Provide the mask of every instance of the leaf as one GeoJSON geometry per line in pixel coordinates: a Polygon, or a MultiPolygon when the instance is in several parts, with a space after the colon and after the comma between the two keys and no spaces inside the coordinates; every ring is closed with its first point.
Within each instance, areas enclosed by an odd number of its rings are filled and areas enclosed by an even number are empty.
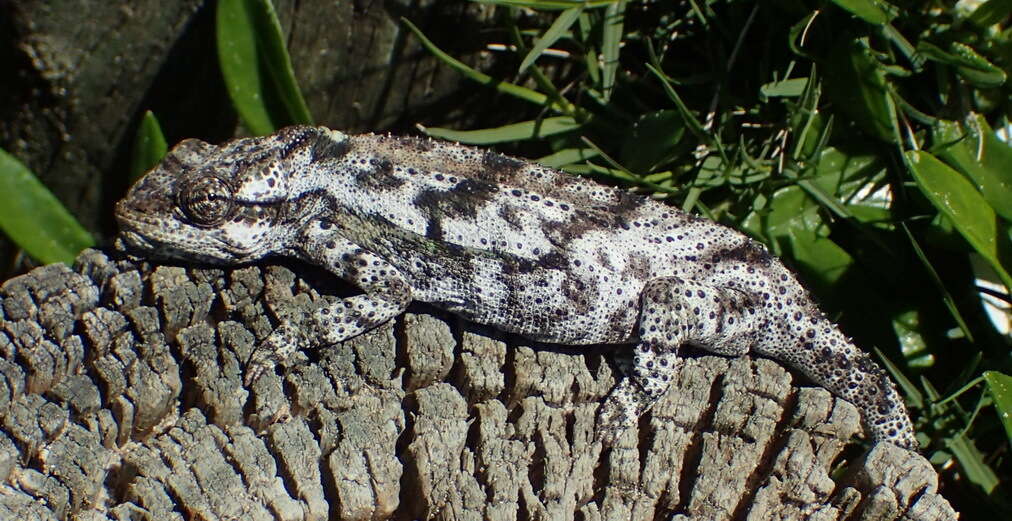
{"type": "Polygon", "coordinates": [[[278,19],[270,0],[222,0],[218,3],[216,25],[219,62],[227,89],[237,111],[248,129],[256,135],[270,134],[282,126],[292,124],[312,124],[312,118],[299,90],[278,19]]]}
{"type": "Polygon", "coordinates": [[[795,97],[800,96],[808,84],[809,78],[793,78],[785,80],[767,83],[760,87],[760,95],[766,97],[795,97]]]}
{"type": "Polygon", "coordinates": [[[1008,440],[1012,445],[1012,377],[996,371],[985,371],[983,375],[989,391],[994,401],[995,408],[1001,421],[1005,428],[1008,440]]]}
{"type": "Polygon", "coordinates": [[[847,45],[842,46],[832,55],[826,75],[825,87],[828,94],[833,97],[842,111],[849,114],[852,120],[873,136],[892,144],[899,143],[899,133],[895,105],[889,93],[889,86],[884,72],[865,41],[861,39],[854,39],[847,45]]]}
{"type": "Polygon", "coordinates": [[[895,8],[884,2],[873,0],[832,0],[835,4],[869,23],[876,25],[882,25],[888,22],[892,17],[885,7],[895,8]]]}
{"type": "Polygon", "coordinates": [[[419,125],[419,129],[428,135],[461,143],[482,145],[544,137],[572,131],[582,127],[570,116],[558,116],[521,122],[494,128],[464,131],[444,128],[427,128],[419,125]]]}
{"type": "Polygon", "coordinates": [[[521,74],[547,49],[563,36],[578,19],[583,10],[582,6],[568,9],[562,12],[540,38],[537,39],[531,49],[527,54],[521,64],[518,72],[521,74]]]}
{"type": "Polygon", "coordinates": [[[978,114],[972,114],[965,124],[951,121],[939,120],[932,130],[932,139],[936,146],[933,151],[937,156],[971,180],[988,203],[997,213],[1007,220],[1012,221],[1012,147],[997,137],[983,117],[978,114]]]}
{"type": "Polygon", "coordinates": [[[621,163],[632,172],[641,174],[649,172],[659,165],[671,159],[676,152],[680,149],[679,145],[685,132],[685,126],[681,114],[675,110],[661,110],[642,115],[633,126],[622,146],[621,153],[621,163]]]}
{"type": "Polygon", "coordinates": [[[130,179],[135,180],[139,178],[146,172],[160,162],[167,152],[167,144],[158,121],[154,114],[149,109],[142,118],[136,134],[132,154],[130,172],[130,179]]]}
{"type": "Polygon", "coordinates": [[[969,244],[993,266],[1007,288],[1012,288],[1012,279],[1000,260],[1007,255],[1007,238],[999,234],[996,213],[967,179],[927,152],[921,151],[906,151],[905,157],[908,167],[921,190],[935,206],[950,219],[969,244]]]}
{"type": "Polygon", "coordinates": [[[979,27],[985,28],[1000,22],[1007,18],[1012,11],[1012,0],[988,0],[977,7],[969,17],[968,20],[979,27]]]}
{"type": "Polygon", "coordinates": [[[919,311],[915,309],[910,309],[893,315],[892,325],[902,353],[907,361],[908,366],[913,367],[925,368],[934,365],[934,356],[928,348],[925,338],[922,334],[923,328],[919,311]]]}
{"type": "Polygon", "coordinates": [[[951,451],[963,470],[968,481],[977,485],[986,493],[990,493],[999,485],[999,480],[994,471],[984,460],[983,456],[976,447],[973,441],[961,433],[946,439],[946,445],[951,451]]]}
{"type": "Polygon", "coordinates": [[[787,186],[776,191],[768,206],[768,211],[761,216],[753,211],[741,226],[758,236],[765,236],[787,248],[792,256],[813,282],[825,289],[833,285],[853,263],[853,258],[834,242],[825,236],[828,231],[817,206],[799,186],[787,186]]]}
{"type": "Polygon", "coordinates": [[[659,69],[650,64],[646,67],[661,81],[663,89],[668,96],[674,103],[686,126],[692,133],[704,143],[710,143],[713,141],[711,137],[674,89],[666,75],[659,69]]]}
{"type": "Polygon", "coordinates": [[[968,45],[958,42],[951,42],[948,52],[926,41],[921,41],[917,47],[918,53],[934,61],[948,65],[954,68],[957,74],[964,78],[970,84],[980,88],[992,88],[1000,86],[1006,82],[1006,73],[1000,68],[994,65],[968,45]]]}
{"type": "Polygon", "coordinates": [[[546,156],[534,160],[538,163],[553,168],[559,168],[576,163],[582,163],[591,158],[599,156],[598,152],[591,148],[567,148],[546,156]]]}
{"type": "Polygon", "coordinates": [[[0,148],[0,194],[4,194],[4,204],[0,204],[0,228],[20,247],[37,260],[45,264],[60,262],[71,265],[80,251],[95,244],[93,238],[26,166],[0,148]]]}

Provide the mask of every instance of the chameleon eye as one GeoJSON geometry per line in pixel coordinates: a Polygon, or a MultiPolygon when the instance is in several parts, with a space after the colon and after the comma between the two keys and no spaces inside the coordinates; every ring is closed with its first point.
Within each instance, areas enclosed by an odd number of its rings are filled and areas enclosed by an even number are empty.
{"type": "Polygon", "coordinates": [[[217,177],[208,175],[193,179],[179,194],[179,205],[185,214],[198,226],[213,226],[219,224],[230,216],[234,206],[230,187],[224,181],[217,177]]]}

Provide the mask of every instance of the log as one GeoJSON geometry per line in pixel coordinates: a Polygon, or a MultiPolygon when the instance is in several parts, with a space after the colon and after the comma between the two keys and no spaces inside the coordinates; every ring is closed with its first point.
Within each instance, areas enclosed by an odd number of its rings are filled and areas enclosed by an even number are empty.
{"type": "Polygon", "coordinates": [[[0,285],[0,519],[251,519],[453,519],[900,520],[949,520],[958,516],[938,491],[937,474],[922,456],[882,443],[865,452],[850,439],[861,430],[857,409],[820,388],[811,388],[773,361],[748,356],[732,359],[690,352],[667,396],[608,449],[593,438],[596,409],[618,379],[614,359],[621,347],[571,348],[536,344],[462,321],[418,303],[392,322],[346,342],[298,354],[244,387],[244,366],[255,346],[284,318],[304,317],[318,299],[334,299],[349,289],[314,267],[280,261],[227,269],[135,262],[110,251],[86,250],[72,269],[60,264],[41,267],[0,285]]]}

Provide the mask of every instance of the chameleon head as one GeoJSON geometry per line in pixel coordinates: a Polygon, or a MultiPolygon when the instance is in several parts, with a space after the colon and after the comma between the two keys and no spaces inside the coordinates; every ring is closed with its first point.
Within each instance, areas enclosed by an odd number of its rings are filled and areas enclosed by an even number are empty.
{"type": "Polygon", "coordinates": [[[289,127],[269,136],[241,139],[217,146],[193,139],[183,141],[173,148],[160,163],[137,182],[117,205],[115,213],[121,229],[120,243],[130,251],[139,255],[223,264],[248,262],[286,249],[286,224],[298,219],[289,211],[293,193],[301,193],[298,176],[291,175],[315,162],[342,156],[348,139],[343,133],[320,127],[289,127]]]}

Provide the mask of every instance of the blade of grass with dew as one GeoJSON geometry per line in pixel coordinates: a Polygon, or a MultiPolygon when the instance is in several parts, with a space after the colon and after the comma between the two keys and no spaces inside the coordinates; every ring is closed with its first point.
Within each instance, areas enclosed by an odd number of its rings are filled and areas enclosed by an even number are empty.
{"type": "Polygon", "coordinates": [[[160,162],[167,152],[167,144],[156,116],[149,109],[142,118],[135,137],[131,158],[130,179],[135,180],[139,178],[146,172],[160,162]]]}
{"type": "Polygon", "coordinates": [[[76,220],[57,199],[26,166],[4,150],[0,149],[0,194],[4,194],[4,204],[0,204],[0,228],[20,247],[37,260],[45,264],[60,262],[70,265],[81,250],[94,246],[94,239],[76,220]]]}
{"type": "Polygon", "coordinates": [[[996,411],[1005,429],[1010,445],[1012,445],[1012,377],[996,371],[986,371],[983,375],[984,379],[993,398],[996,411]]]}
{"type": "Polygon", "coordinates": [[[983,197],[997,213],[1007,220],[1012,221],[1012,147],[998,138],[983,117],[978,114],[972,114],[965,125],[954,121],[938,120],[932,130],[932,141],[938,145],[932,151],[938,157],[969,178],[975,185],[983,197]]]}

